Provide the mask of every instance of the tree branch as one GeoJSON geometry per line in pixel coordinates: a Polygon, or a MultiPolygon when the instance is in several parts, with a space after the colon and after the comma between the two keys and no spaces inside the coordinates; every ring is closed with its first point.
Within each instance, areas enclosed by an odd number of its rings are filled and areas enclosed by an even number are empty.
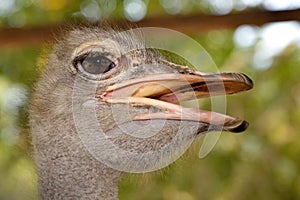
{"type": "MultiPolygon", "coordinates": [[[[272,22],[287,21],[293,20],[300,21],[300,9],[295,10],[277,11],[254,10],[220,16],[212,15],[199,15],[184,17],[173,16],[161,18],[161,17],[145,19],[137,24],[141,27],[162,27],[171,29],[186,33],[188,34],[218,29],[233,29],[244,24],[250,24],[260,26],[266,23],[272,22]]],[[[37,27],[16,29],[4,29],[0,30],[0,46],[9,46],[36,45],[52,39],[55,32],[63,27],[63,24],[59,24],[54,26],[37,27]]]]}

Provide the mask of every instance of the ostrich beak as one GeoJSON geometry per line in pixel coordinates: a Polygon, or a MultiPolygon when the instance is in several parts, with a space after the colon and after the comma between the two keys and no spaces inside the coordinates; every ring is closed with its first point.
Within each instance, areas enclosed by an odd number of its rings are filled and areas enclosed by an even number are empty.
{"type": "Polygon", "coordinates": [[[232,94],[248,90],[253,87],[253,82],[249,77],[241,73],[202,73],[197,71],[189,70],[188,74],[161,74],[149,75],[141,78],[131,79],[124,82],[109,86],[99,97],[109,103],[118,103],[129,104],[133,106],[151,106],[159,108],[157,112],[150,112],[134,116],[133,120],[167,119],[168,120],[184,120],[201,122],[213,126],[215,130],[235,132],[241,132],[247,129],[249,123],[241,119],[218,113],[209,111],[183,107],[179,105],[180,102],[195,99],[203,98],[218,95],[232,94]]]}

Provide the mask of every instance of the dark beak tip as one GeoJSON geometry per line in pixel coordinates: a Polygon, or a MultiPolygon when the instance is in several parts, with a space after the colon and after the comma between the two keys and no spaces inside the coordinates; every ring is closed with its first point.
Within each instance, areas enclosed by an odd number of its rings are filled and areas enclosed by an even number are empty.
{"type": "Polygon", "coordinates": [[[228,128],[227,131],[234,133],[240,133],[244,131],[249,127],[249,123],[247,121],[243,120],[241,120],[241,122],[232,127],[228,128]]]}
{"type": "Polygon", "coordinates": [[[242,75],[243,75],[245,79],[245,83],[246,83],[248,87],[247,90],[249,90],[253,88],[254,87],[254,83],[252,79],[248,76],[247,75],[242,73],[242,75]]]}

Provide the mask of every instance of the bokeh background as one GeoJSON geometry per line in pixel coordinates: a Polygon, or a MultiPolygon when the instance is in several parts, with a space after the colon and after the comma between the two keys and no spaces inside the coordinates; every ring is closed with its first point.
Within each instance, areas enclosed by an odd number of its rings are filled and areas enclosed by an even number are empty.
{"type": "MultiPolygon", "coordinates": [[[[300,16],[300,0],[294,0],[124,0],[86,0],[82,1],[60,0],[0,0],[0,199],[6,200],[26,200],[37,199],[37,177],[32,155],[27,108],[33,86],[39,75],[36,66],[46,41],[51,41],[51,34],[55,35],[55,26],[82,21],[96,22],[108,18],[117,21],[138,22],[153,26],[169,26],[160,23],[167,19],[169,24],[198,41],[210,54],[221,71],[236,71],[248,74],[255,81],[255,89],[242,94],[227,97],[227,113],[247,119],[252,126],[243,134],[223,133],[211,153],[203,159],[199,159],[198,155],[203,137],[198,140],[182,158],[167,168],[158,172],[139,175],[125,175],[120,184],[120,199],[141,200],[218,200],[237,199],[241,200],[260,199],[300,199],[300,53],[300,24],[296,16],[300,16]]],[[[189,47],[183,44],[178,44],[178,48],[184,48],[189,51],[189,47]]]]}

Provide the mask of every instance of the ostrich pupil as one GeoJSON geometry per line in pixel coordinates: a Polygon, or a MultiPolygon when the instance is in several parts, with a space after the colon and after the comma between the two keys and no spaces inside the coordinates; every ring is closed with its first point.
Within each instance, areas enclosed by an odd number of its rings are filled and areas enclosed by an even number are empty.
{"type": "Polygon", "coordinates": [[[88,55],[83,59],[81,64],[84,70],[89,73],[92,74],[100,74],[108,72],[110,70],[115,67],[115,66],[114,62],[103,56],[99,55],[88,55]]]}

